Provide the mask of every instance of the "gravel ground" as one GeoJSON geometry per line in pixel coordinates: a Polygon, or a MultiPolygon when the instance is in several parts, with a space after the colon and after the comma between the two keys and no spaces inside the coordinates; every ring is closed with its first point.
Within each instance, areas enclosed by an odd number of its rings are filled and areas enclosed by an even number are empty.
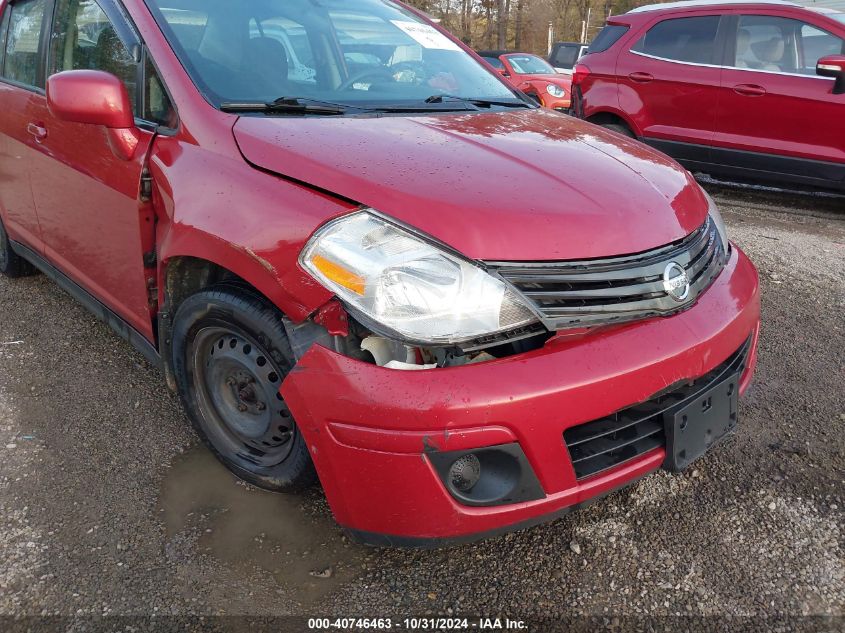
{"type": "MultiPolygon", "coordinates": [[[[738,192],[713,185],[734,239],[757,263],[762,277],[764,322],[757,379],[741,406],[741,427],[736,435],[681,476],[658,472],[635,486],[551,524],[467,546],[437,551],[372,550],[348,543],[337,528],[318,489],[298,499],[264,493],[236,481],[202,449],[156,370],[43,276],[12,282],[0,277],[0,616],[231,615],[509,615],[518,617],[708,615],[791,617],[845,615],[845,497],[845,371],[845,219],[842,199],[791,197],[775,192],[738,192]]],[[[822,620],[821,630],[841,630],[844,620],[822,620]]],[[[789,627],[818,620],[786,620],[789,627]]]]}

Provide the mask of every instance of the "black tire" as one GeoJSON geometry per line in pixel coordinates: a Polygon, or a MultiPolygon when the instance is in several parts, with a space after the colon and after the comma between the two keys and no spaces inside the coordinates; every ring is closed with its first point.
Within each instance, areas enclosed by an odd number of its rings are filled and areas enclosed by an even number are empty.
{"type": "Polygon", "coordinates": [[[295,492],[312,485],[317,477],[307,446],[278,390],[284,378],[295,363],[280,313],[261,297],[248,289],[226,286],[201,292],[186,299],[176,311],[172,335],[172,362],[180,398],[196,431],[216,456],[238,477],[263,489],[279,492],[295,492]]]}
{"type": "Polygon", "coordinates": [[[0,273],[11,278],[16,278],[31,275],[36,272],[34,267],[27,261],[14,252],[11,247],[10,241],[3,225],[2,219],[0,219],[0,273]]]}
{"type": "Polygon", "coordinates": [[[635,136],[631,129],[627,125],[620,123],[602,123],[601,126],[609,130],[611,130],[617,133],[630,138],[635,138],[635,136]]]}

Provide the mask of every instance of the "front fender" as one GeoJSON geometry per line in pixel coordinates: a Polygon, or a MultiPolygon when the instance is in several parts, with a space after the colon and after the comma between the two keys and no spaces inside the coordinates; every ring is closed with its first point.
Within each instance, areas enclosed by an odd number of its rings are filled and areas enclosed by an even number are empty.
{"type": "Polygon", "coordinates": [[[294,322],[301,322],[333,296],[299,267],[298,257],[309,237],[323,223],[355,209],[356,205],[251,167],[240,156],[232,157],[217,153],[171,138],[159,137],[150,161],[150,171],[155,184],[154,199],[158,219],[157,240],[159,304],[164,305],[164,282],[168,263],[177,257],[190,257],[205,260],[236,274],[260,291],[294,322]]]}

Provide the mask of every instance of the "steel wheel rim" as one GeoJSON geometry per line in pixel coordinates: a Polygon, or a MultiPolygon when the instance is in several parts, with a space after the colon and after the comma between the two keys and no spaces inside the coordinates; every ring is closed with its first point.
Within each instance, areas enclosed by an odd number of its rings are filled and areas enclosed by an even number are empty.
{"type": "Polygon", "coordinates": [[[209,327],[198,331],[192,347],[195,392],[210,440],[223,455],[262,468],[277,466],[286,460],[292,451],[296,433],[296,428],[292,415],[278,391],[284,374],[263,347],[242,333],[226,327],[209,327]]]}

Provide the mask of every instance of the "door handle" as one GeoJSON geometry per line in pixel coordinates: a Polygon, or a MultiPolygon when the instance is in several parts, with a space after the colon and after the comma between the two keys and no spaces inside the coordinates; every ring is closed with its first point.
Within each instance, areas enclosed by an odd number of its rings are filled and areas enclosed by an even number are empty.
{"type": "Polygon", "coordinates": [[[629,78],[633,81],[639,83],[646,83],[650,82],[655,78],[650,73],[642,72],[634,72],[629,74],[629,78]]]}
{"type": "Polygon", "coordinates": [[[755,97],[765,95],[767,91],[764,87],[753,84],[740,84],[733,87],[733,90],[739,95],[755,97]]]}
{"type": "Polygon", "coordinates": [[[46,128],[40,123],[29,123],[27,127],[27,132],[35,138],[36,142],[41,142],[47,138],[48,133],[46,128]]]}

